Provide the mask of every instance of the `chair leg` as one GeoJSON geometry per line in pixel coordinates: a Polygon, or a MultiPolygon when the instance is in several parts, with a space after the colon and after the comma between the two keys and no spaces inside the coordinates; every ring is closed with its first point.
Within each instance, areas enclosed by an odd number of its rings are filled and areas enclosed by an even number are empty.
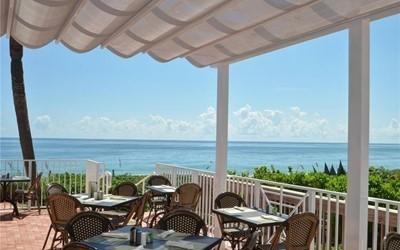
{"type": "Polygon", "coordinates": [[[51,249],[54,249],[54,244],[57,239],[57,232],[58,232],[56,229],[55,231],[52,242],[51,249]]]}
{"type": "Polygon", "coordinates": [[[50,226],[46,237],[42,250],[44,250],[47,244],[48,239],[52,228],[51,224],[50,226]]]}

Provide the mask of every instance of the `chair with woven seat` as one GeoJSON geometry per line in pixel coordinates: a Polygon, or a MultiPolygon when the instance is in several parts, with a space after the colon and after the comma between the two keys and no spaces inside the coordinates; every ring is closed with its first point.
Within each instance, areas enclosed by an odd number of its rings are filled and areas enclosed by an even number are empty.
{"type": "Polygon", "coordinates": [[[386,250],[396,250],[400,249],[400,234],[393,232],[391,232],[386,235],[383,242],[383,249],[386,250]]]}
{"type": "Polygon", "coordinates": [[[255,249],[257,242],[257,238],[258,240],[259,233],[258,231],[254,231],[254,232],[250,234],[246,241],[246,242],[241,249],[242,250],[251,250],[255,249]]]}
{"type": "Polygon", "coordinates": [[[318,218],[316,214],[310,213],[303,213],[294,215],[285,221],[283,225],[279,226],[274,235],[272,239],[270,244],[259,246],[259,249],[264,249],[273,250],[277,249],[298,250],[308,250],[315,236],[318,225],[318,218]],[[284,241],[280,243],[281,235],[284,230],[286,237],[284,241]]]}
{"type": "Polygon", "coordinates": [[[96,250],[97,248],[91,246],[83,242],[71,242],[63,247],[63,250],[96,250]]]}
{"type": "Polygon", "coordinates": [[[207,233],[207,228],[205,223],[203,219],[198,215],[190,211],[186,210],[176,209],[167,214],[163,217],[160,220],[154,228],[165,230],[173,230],[176,232],[184,233],[197,236],[201,234],[206,237],[207,233]]]}
{"type": "MultiPolygon", "coordinates": [[[[230,242],[232,249],[235,249],[236,246],[239,246],[239,243],[244,241],[250,234],[250,230],[247,225],[244,224],[232,219],[221,215],[217,216],[219,224],[221,230],[222,238],[230,242]]],[[[216,208],[231,208],[237,206],[246,206],[244,199],[236,193],[229,192],[225,192],[218,195],[215,200],[215,204],[216,208]]]]}
{"type": "Polygon", "coordinates": [[[67,236],[65,228],[68,221],[78,213],[84,210],[84,209],[80,202],[74,197],[64,193],[59,193],[57,194],[53,194],[48,197],[47,204],[47,209],[51,220],[51,224],[48,231],[47,236],[42,249],[45,249],[50,233],[53,228],[54,234],[51,249],[53,249],[56,241],[59,241],[63,246],[67,240],[67,236]]]}
{"type": "Polygon", "coordinates": [[[38,209],[38,213],[41,214],[41,206],[40,202],[41,198],[41,182],[42,172],[40,172],[35,179],[33,183],[31,183],[31,184],[27,190],[20,189],[16,189],[13,196],[13,200],[16,204],[18,202],[23,203],[25,203],[29,201],[32,202],[36,202],[37,207],[38,209]]]}
{"type": "Polygon", "coordinates": [[[82,241],[87,239],[101,234],[108,231],[113,230],[111,223],[108,218],[96,212],[90,211],[82,212],[75,215],[67,224],[66,229],[70,237],[71,241],[82,241]]]}
{"type": "Polygon", "coordinates": [[[114,188],[113,187],[112,193],[113,195],[128,196],[137,196],[138,194],[138,189],[136,185],[134,183],[130,182],[122,182],[114,188]]]}
{"type": "MultiPolygon", "coordinates": [[[[155,216],[159,211],[165,210],[165,208],[169,205],[168,202],[168,197],[164,194],[154,191],[150,191],[151,195],[151,199],[149,201],[149,208],[150,206],[147,222],[147,224],[149,224],[152,211],[153,211],[155,216]]],[[[171,183],[168,178],[165,177],[160,175],[154,175],[150,176],[147,182],[147,186],[166,185],[171,186],[171,183]]]]}
{"type": "Polygon", "coordinates": [[[175,194],[174,192],[171,199],[171,203],[168,209],[170,210],[180,208],[184,208],[192,211],[196,211],[195,210],[200,199],[201,194],[202,190],[200,186],[194,183],[187,183],[180,186],[176,189],[175,194]]]}
{"type": "Polygon", "coordinates": [[[60,184],[56,183],[51,183],[47,185],[47,191],[46,189],[47,196],[49,196],[53,194],[65,193],[68,194],[68,192],[66,188],[60,184]]]}

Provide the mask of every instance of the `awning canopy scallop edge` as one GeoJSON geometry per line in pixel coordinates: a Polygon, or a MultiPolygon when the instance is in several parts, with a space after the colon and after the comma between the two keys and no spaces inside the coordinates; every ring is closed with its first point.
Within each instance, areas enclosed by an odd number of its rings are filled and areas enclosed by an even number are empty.
{"type": "Polygon", "coordinates": [[[27,48],[40,48],[55,40],[62,43],[71,50],[82,53],[100,46],[108,49],[119,56],[127,58],[139,53],[147,53],[159,62],[167,62],[177,58],[185,58],[196,66],[201,67],[236,61],[283,47],[345,27],[345,24],[357,18],[373,16],[385,12],[398,13],[400,9],[400,0],[226,0],[1,0],[0,21],[0,36],[7,35],[13,37],[27,48]]]}

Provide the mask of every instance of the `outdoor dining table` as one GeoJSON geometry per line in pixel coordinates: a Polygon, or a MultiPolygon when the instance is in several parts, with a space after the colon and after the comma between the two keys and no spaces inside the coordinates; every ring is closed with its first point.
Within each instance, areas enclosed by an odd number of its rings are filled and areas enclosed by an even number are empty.
{"type": "Polygon", "coordinates": [[[9,185],[13,183],[17,183],[30,182],[31,179],[29,177],[23,176],[19,176],[7,177],[1,176],[0,178],[0,182],[2,189],[2,193],[1,202],[8,202],[12,204],[13,208],[13,214],[14,212],[15,216],[19,216],[19,214],[17,204],[12,198],[9,193],[10,192],[7,192],[9,185]]]}
{"type": "Polygon", "coordinates": [[[176,188],[172,186],[166,185],[155,185],[151,186],[147,186],[147,188],[154,192],[162,194],[170,195],[176,191],[176,188]]]}
{"type": "Polygon", "coordinates": [[[231,208],[226,208],[212,209],[213,212],[219,215],[225,216],[233,220],[247,224],[251,228],[252,232],[258,228],[264,227],[277,226],[283,224],[287,218],[280,216],[268,214],[262,211],[246,207],[233,207],[231,208]]]}
{"type": "Polygon", "coordinates": [[[119,206],[128,204],[140,198],[140,196],[122,196],[107,194],[103,196],[103,199],[99,200],[98,200],[94,198],[89,198],[89,194],[75,194],[71,195],[73,196],[79,200],[83,206],[88,207],[89,207],[93,210],[100,209],[113,209],[119,206]]]}
{"type": "MultiPolygon", "coordinates": [[[[210,237],[206,236],[198,236],[175,232],[165,237],[161,237],[161,234],[166,231],[152,228],[146,228],[136,227],[143,232],[148,232],[152,234],[153,239],[152,243],[147,243],[144,249],[185,249],[183,248],[172,247],[171,245],[182,243],[191,247],[189,248],[191,249],[199,250],[204,249],[211,249],[219,244],[221,240],[221,238],[210,237]]],[[[90,238],[84,241],[84,242],[98,250],[112,250],[135,249],[143,249],[143,247],[137,247],[130,245],[129,240],[129,236],[132,226],[126,226],[119,229],[90,238]]]]}

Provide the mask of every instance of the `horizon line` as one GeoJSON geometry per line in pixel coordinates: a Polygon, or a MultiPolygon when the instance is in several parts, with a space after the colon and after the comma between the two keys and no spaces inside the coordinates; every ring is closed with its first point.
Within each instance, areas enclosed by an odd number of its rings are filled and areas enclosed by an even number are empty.
{"type": "MultiPolygon", "coordinates": [[[[98,140],[103,141],[107,140],[122,141],[164,141],[187,142],[216,142],[215,140],[197,139],[154,139],[148,138],[150,139],[141,139],[137,138],[133,139],[109,138],[84,138],[50,137],[38,137],[36,138],[32,138],[32,140],[98,140]]],[[[300,143],[317,144],[315,143],[324,144],[346,144],[349,142],[337,141],[324,142],[318,141],[290,141],[286,140],[278,141],[260,141],[238,140],[228,140],[228,144],[229,142],[254,143],[300,143]]],[[[397,142],[371,142],[368,144],[383,144],[400,145],[400,142],[396,143],[397,142]]],[[[0,135],[0,139],[19,139],[19,137],[1,137],[0,135]]]]}

